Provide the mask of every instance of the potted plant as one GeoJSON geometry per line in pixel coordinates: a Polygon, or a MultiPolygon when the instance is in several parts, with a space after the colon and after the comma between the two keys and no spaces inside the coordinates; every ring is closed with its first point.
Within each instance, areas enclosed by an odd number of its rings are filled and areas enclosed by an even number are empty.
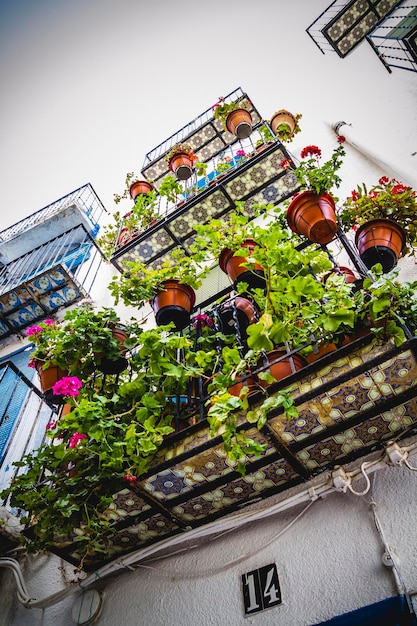
{"type": "Polygon", "coordinates": [[[95,309],[89,302],[84,302],[75,308],[67,310],[62,321],[58,323],[50,319],[28,328],[26,334],[34,342],[34,349],[31,354],[30,364],[35,366],[41,377],[43,372],[48,372],[51,367],[56,369],[58,379],[66,374],[75,375],[82,380],[86,380],[97,370],[110,374],[116,374],[127,368],[127,361],[124,356],[126,349],[127,332],[119,317],[112,308],[95,309]]]}
{"type": "MultiPolygon", "coordinates": [[[[301,161],[294,171],[302,192],[295,195],[289,205],[287,215],[288,224],[292,230],[307,237],[311,241],[322,244],[329,243],[334,237],[337,231],[337,224],[335,210],[335,203],[337,199],[329,193],[333,187],[340,187],[341,180],[337,172],[342,164],[345,153],[343,145],[345,139],[341,134],[338,138],[339,146],[334,150],[330,159],[320,166],[321,149],[314,145],[306,146],[301,152],[301,161]]],[[[289,159],[284,159],[280,166],[288,169],[290,165],[289,159]]]]}
{"type": "Polygon", "coordinates": [[[395,345],[399,346],[406,340],[406,331],[409,336],[417,336],[417,281],[398,281],[399,270],[395,269],[385,274],[382,265],[379,263],[373,266],[371,274],[364,279],[362,289],[356,292],[355,297],[359,319],[364,322],[379,342],[385,343],[389,340],[394,341],[395,345]]]}
{"type": "Polygon", "coordinates": [[[157,324],[161,326],[172,322],[177,330],[184,328],[188,325],[190,318],[190,313],[195,302],[195,289],[201,285],[201,277],[209,270],[204,270],[191,258],[178,250],[174,250],[171,259],[166,261],[157,267],[152,267],[141,262],[126,262],[126,271],[121,275],[113,278],[109,286],[111,292],[115,299],[116,304],[121,300],[127,306],[131,305],[141,307],[146,303],[150,303],[155,314],[157,324]]]}
{"type": "Polygon", "coordinates": [[[198,369],[178,360],[178,352],[191,348],[191,340],[178,334],[167,334],[166,326],[143,331],[136,325],[135,350],[131,360],[131,372],[121,372],[118,380],[105,377],[98,391],[97,384],[83,383],[76,377],[65,377],[55,387],[55,393],[62,396],[72,409],[47,425],[46,439],[38,449],[27,455],[15,465],[23,470],[0,496],[26,512],[22,522],[27,528],[23,540],[28,551],[58,548],[75,543],[83,557],[80,566],[88,565],[89,554],[96,551],[105,552],[108,539],[113,532],[114,518],[109,507],[114,493],[130,487],[147,468],[149,461],[173,429],[171,424],[178,411],[174,398],[185,391],[188,381],[198,369]]]}
{"type": "Polygon", "coordinates": [[[414,249],[417,244],[417,196],[416,191],[396,180],[384,176],[379,179],[378,184],[374,185],[368,189],[364,183],[358,186],[346,200],[338,217],[342,226],[348,229],[352,228],[356,230],[355,241],[362,260],[369,269],[376,263],[381,263],[384,271],[389,272],[394,267],[401,256],[414,254],[414,249]]]}
{"type": "MultiPolygon", "coordinates": [[[[296,242],[281,225],[278,220],[265,228],[256,227],[253,234],[258,244],[253,253],[254,260],[264,267],[265,288],[252,290],[252,298],[259,311],[258,321],[248,327],[246,331],[248,336],[247,343],[249,348],[262,352],[270,353],[278,349],[284,353],[298,351],[303,358],[312,351],[312,341],[328,341],[337,342],[337,338],[356,325],[355,303],[350,286],[340,274],[325,283],[320,279],[332,269],[332,265],[326,253],[310,248],[298,249],[296,242]]],[[[283,360],[273,353],[273,360],[283,360]]],[[[294,371],[294,357],[292,362],[290,371],[294,371]]],[[[302,365],[302,361],[297,358],[298,365],[302,365]]]]}
{"type": "MultiPolygon", "coordinates": [[[[262,286],[262,268],[257,264],[252,264],[246,257],[248,251],[250,252],[256,244],[252,236],[253,225],[246,214],[243,202],[236,202],[235,210],[220,218],[213,218],[205,224],[196,224],[195,228],[197,235],[194,243],[190,248],[194,259],[203,262],[208,258],[218,262],[222,270],[229,275],[232,282],[244,282],[253,286],[262,286]]],[[[272,205],[257,205],[254,209],[256,214],[273,209],[272,205]]]]}
{"type": "Polygon", "coordinates": [[[194,152],[190,144],[184,143],[177,143],[168,151],[165,157],[169,168],[175,175],[178,180],[185,180],[191,177],[194,167],[194,165],[198,158],[194,152]]]}
{"type": "Polygon", "coordinates": [[[218,103],[214,104],[212,107],[214,117],[222,122],[225,129],[236,136],[240,139],[244,139],[250,136],[252,132],[252,122],[250,113],[247,110],[247,106],[245,102],[234,101],[227,103],[224,98],[220,98],[218,103]]]}
{"type": "Polygon", "coordinates": [[[150,192],[154,189],[152,182],[147,180],[140,180],[138,176],[133,172],[127,172],[125,179],[125,185],[122,194],[114,194],[113,196],[115,204],[119,204],[123,199],[129,199],[135,200],[139,194],[146,194],[150,192]]]}
{"type": "Polygon", "coordinates": [[[158,193],[153,189],[146,193],[137,193],[135,197],[135,203],[129,212],[123,215],[118,211],[115,212],[111,221],[103,227],[103,231],[97,240],[97,243],[104,253],[109,259],[116,250],[125,246],[139,234],[158,221],[159,217],[158,193]]]}
{"type": "Polygon", "coordinates": [[[294,114],[282,108],[274,113],[269,124],[273,133],[280,141],[291,142],[296,134],[300,132],[299,120],[301,119],[302,115],[298,113],[294,114]]]}

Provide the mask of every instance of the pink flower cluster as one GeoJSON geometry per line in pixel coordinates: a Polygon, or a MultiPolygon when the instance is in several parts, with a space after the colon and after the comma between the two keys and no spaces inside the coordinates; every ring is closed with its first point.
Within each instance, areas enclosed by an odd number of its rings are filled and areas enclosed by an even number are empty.
{"type": "Polygon", "coordinates": [[[80,441],[84,439],[88,439],[86,434],[76,432],[70,437],[68,447],[71,448],[75,448],[80,441]]]}
{"type": "Polygon", "coordinates": [[[237,150],[236,155],[238,157],[242,157],[246,156],[246,152],[242,149],[238,149],[240,150],[237,150]]]}
{"type": "Polygon", "coordinates": [[[193,325],[195,329],[199,326],[201,327],[199,328],[208,327],[212,328],[214,325],[213,319],[207,315],[203,313],[201,314],[197,314],[194,318],[193,325]]]}
{"type": "Polygon", "coordinates": [[[75,397],[79,395],[80,391],[79,391],[82,386],[82,381],[76,377],[64,377],[55,383],[52,389],[54,395],[58,395],[75,397]]]}
{"type": "Polygon", "coordinates": [[[46,319],[42,322],[43,326],[39,325],[34,325],[27,328],[26,332],[26,336],[31,337],[35,337],[44,331],[46,327],[54,325],[54,320],[50,318],[46,319]]]}

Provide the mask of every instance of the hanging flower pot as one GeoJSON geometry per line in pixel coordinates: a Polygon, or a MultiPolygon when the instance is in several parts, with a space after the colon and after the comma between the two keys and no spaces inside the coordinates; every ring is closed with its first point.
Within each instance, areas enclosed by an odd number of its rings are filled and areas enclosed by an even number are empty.
{"type": "Polygon", "coordinates": [[[180,152],[173,155],[169,160],[168,165],[169,169],[173,172],[178,180],[186,180],[192,176],[193,170],[194,158],[189,154],[184,152],[180,152]]]}
{"type": "Polygon", "coordinates": [[[236,296],[235,298],[227,300],[220,305],[217,312],[217,315],[220,322],[221,331],[226,335],[235,334],[239,332],[244,341],[247,337],[246,330],[248,326],[256,321],[256,316],[255,309],[252,303],[249,299],[240,296],[236,296]]]}
{"type": "Polygon", "coordinates": [[[374,219],[360,226],[356,233],[355,242],[361,259],[368,269],[371,269],[374,264],[381,263],[384,273],[393,269],[396,265],[406,241],[406,234],[402,227],[393,220],[385,219],[374,219]]]}
{"type": "Polygon", "coordinates": [[[130,195],[133,201],[134,200],[136,199],[138,195],[150,193],[153,189],[153,186],[149,183],[146,181],[134,181],[131,186],[130,184],[129,191],[130,195]]]}
{"type": "MultiPolygon", "coordinates": [[[[307,363],[306,359],[297,353],[290,356],[288,356],[286,352],[282,350],[274,350],[267,353],[266,358],[269,364],[269,368],[263,371],[268,371],[278,381],[283,379],[306,367],[307,363]]],[[[270,384],[263,380],[259,379],[259,384],[266,389],[270,384]]]]}
{"type": "Polygon", "coordinates": [[[298,113],[297,117],[287,110],[282,109],[273,114],[270,123],[271,129],[275,136],[277,136],[281,141],[292,140],[293,137],[300,129],[298,125],[298,119],[302,116],[298,113]]]}
{"type": "Polygon", "coordinates": [[[337,230],[337,224],[335,212],[335,203],[331,195],[327,193],[317,195],[313,190],[308,190],[300,193],[292,200],[288,208],[287,215],[287,221],[289,226],[293,231],[306,237],[314,243],[325,244],[329,243],[335,237],[337,230]]]}
{"type": "Polygon", "coordinates": [[[177,280],[168,280],[164,282],[164,289],[157,293],[154,297],[151,304],[155,314],[157,325],[165,325],[174,322],[176,330],[182,330],[190,323],[190,314],[195,302],[196,297],[193,289],[188,285],[179,283],[177,280]]]}
{"type": "Polygon", "coordinates": [[[124,356],[126,353],[126,349],[124,346],[126,340],[128,336],[124,326],[122,325],[117,325],[112,328],[113,337],[118,341],[120,349],[120,356],[115,359],[111,359],[105,356],[100,357],[99,369],[102,373],[115,375],[120,373],[126,369],[128,365],[128,360],[124,356]]]}
{"type": "MultiPolygon", "coordinates": [[[[228,248],[224,248],[219,257],[219,266],[229,277],[234,284],[241,282],[246,282],[251,288],[262,288],[265,286],[264,271],[262,267],[257,263],[253,264],[253,268],[250,270],[240,264],[247,263],[247,258],[242,256],[235,256],[233,251],[228,248]]],[[[256,247],[256,243],[253,239],[248,239],[243,242],[242,247],[247,248],[249,252],[250,257],[256,247]]]]}
{"type": "Polygon", "coordinates": [[[252,121],[250,113],[246,109],[242,108],[238,108],[230,112],[227,116],[225,122],[226,129],[240,139],[244,139],[250,136],[252,132],[252,121]]]}
{"type": "Polygon", "coordinates": [[[346,283],[349,284],[356,283],[357,279],[354,273],[350,268],[343,266],[338,266],[323,277],[323,282],[326,282],[329,277],[335,275],[339,274],[343,276],[346,283]]]}
{"type": "Polygon", "coordinates": [[[52,389],[55,383],[63,377],[68,376],[68,372],[62,369],[58,366],[52,365],[45,369],[42,368],[43,363],[41,361],[37,361],[35,365],[40,381],[41,389],[45,399],[49,403],[58,405],[65,404],[64,396],[60,395],[53,395],[52,389]]]}

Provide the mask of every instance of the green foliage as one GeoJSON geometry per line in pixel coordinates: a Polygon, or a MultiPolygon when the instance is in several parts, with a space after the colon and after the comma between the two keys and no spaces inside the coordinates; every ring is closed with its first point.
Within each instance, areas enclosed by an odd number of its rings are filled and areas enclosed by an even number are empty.
{"type": "Polygon", "coordinates": [[[358,186],[346,200],[343,208],[339,213],[339,220],[343,227],[347,229],[360,226],[374,219],[391,219],[398,223],[404,230],[406,235],[406,244],[402,254],[414,255],[414,249],[417,245],[417,196],[416,191],[394,179],[382,177],[377,184],[368,189],[364,183],[358,186]]]}
{"type": "Polygon", "coordinates": [[[333,151],[331,158],[320,165],[321,149],[316,146],[306,146],[301,152],[301,160],[298,166],[295,168],[294,173],[298,180],[301,190],[312,190],[317,194],[328,192],[334,187],[338,188],[341,183],[341,179],[337,172],[342,165],[345,154],[345,150],[341,142],[333,151]]]}

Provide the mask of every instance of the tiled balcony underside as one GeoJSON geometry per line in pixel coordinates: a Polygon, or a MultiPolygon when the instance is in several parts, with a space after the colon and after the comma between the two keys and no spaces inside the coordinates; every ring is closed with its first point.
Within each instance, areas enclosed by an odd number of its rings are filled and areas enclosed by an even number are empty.
{"type": "Polygon", "coordinates": [[[207,222],[211,218],[225,215],[233,209],[237,201],[244,201],[247,214],[253,216],[253,204],[276,204],[292,194],[297,187],[297,181],[292,171],[283,170],[280,165],[283,159],[289,155],[281,145],[275,144],[271,149],[260,155],[218,181],[213,191],[212,187],[191,200],[164,220],[139,236],[114,255],[112,262],[121,269],[121,261],[140,261],[151,265],[160,263],[170,256],[171,250],[180,244],[186,251],[193,240],[194,224],[207,222]]]}
{"type": "MultiPolygon", "coordinates": [[[[182,140],[190,145],[201,161],[208,161],[220,152],[232,144],[236,142],[236,136],[225,130],[223,123],[213,117],[202,127],[182,140]]],[[[155,161],[142,169],[142,173],[145,178],[154,182],[157,188],[163,177],[170,173],[164,153],[155,161]]],[[[241,102],[251,115],[253,128],[261,122],[261,118],[258,112],[248,98],[243,98],[241,102]]]]}
{"type": "MultiPolygon", "coordinates": [[[[276,386],[280,388],[289,386],[299,410],[298,418],[286,423],[280,414],[271,416],[262,433],[246,422],[244,414],[240,415],[242,428],[247,429],[249,435],[267,446],[261,457],[247,458],[247,475],[241,476],[236,470],[236,464],[228,460],[223,450],[220,437],[210,438],[207,421],[203,421],[169,439],[153,460],[150,471],[130,489],[125,489],[115,494],[108,514],[115,522],[115,530],[106,555],[92,555],[85,563],[85,569],[93,569],[116,557],[192,527],[207,523],[244,505],[282,491],[338,464],[349,462],[383,446],[390,439],[401,438],[417,427],[417,338],[399,347],[354,344],[332,354],[276,386]]],[[[72,540],[66,539],[56,552],[71,562],[78,563],[81,558],[72,540]]]]}
{"type": "Polygon", "coordinates": [[[57,265],[30,280],[24,282],[18,287],[0,296],[0,338],[14,331],[19,330],[31,323],[42,318],[63,306],[67,306],[85,296],[84,292],[62,265],[57,265]]]}
{"type": "Polygon", "coordinates": [[[380,21],[392,11],[397,3],[397,0],[378,0],[374,1],[366,0],[357,0],[351,2],[332,20],[322,30],[323,34],[341,57],[345,56],[373,30],[380,21]]]}

